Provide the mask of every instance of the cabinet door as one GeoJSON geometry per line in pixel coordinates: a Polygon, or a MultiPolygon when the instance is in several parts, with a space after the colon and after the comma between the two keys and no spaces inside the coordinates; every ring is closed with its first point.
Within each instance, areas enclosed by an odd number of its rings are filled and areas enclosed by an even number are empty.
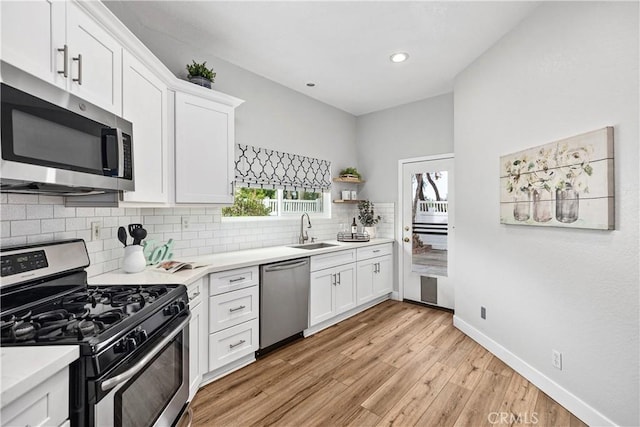
{"type": "Polygon", "coordinates": [[[130,54],[126,50],[123,54],[123,96],[122,103],[123,117],[133,123],[134,170],[135,176],[135,191],[124,193],[124,202],[163,203],[168,203],[168,165],[167,94],[166,85],[130,54]]]}
{"type": "Polygon", "coordinates": [[[339,314],[348,310],[356,306],[356,294],[355,271],[355,264],[348,264],[336,268],[335,274],[337,274],[336,283],[334,287],[335,309],[333,314],[339,314]]]}
{"type": "Polygon", "coordinates": [[[64,71],[64,53],[57,49],[63,49],[65,44],[65,2],[46,0],[37,1],[0,1],[1,15],[1,59],[30,74],[61,87],[65,88],[67,80],[59,71],[64,71]]]}
{"type": "Polygon", "coordinates": [[[368,260],[366,261],[361,261],[357,263],[357,299],[359,305],[367,302],[374,298],[373,279],[375,269],[374,260],[368,260]]]}
{"type": "Polygon", "coordinates": [[[122,107],[121,98],[122,80],[122,70],[121,66],[122,46],[112,37],[95,21],[81,10],[75,2],[67,2],[67,43],[69,47],[70,69],[70,91],[82,98],[120,116],[122,107]]]}
{"type": "Polygon", "coordinates": [[[377,273],[374,273],[373,282],[373,288],[374,296],[379,296],[387,294],[393,291],[393,264],[391,254],[386,256],[373,259],[374,262],[377,263],[377,273]]]}
{"type": "Polygon", "coordinates": [[[204,321],[203,310],[203,304],[199,303],[194,307],[190,308],[192,317],[189,323],[189,397],[190,401],[197,391],[201,381],[202,375],[206,370],[203,363],[207,361],[201,359],[202,349],[201,336],[203,332],[202,329],[204,321]]]}
{"type": "Polygon", "coordinates": [[[233,179],[233,145],[234,113],[233,108],[188,94],[176,93],[175,118],[176,203],[233,203],[231,183],[233,179]]]}
{"type": "Polygon", "coordinates": [[[336,269],[328,269],[311,273],[310,280],[309,322],[309,325],[312,326],[330,318],[334,316],[334,302],[333,297],[336,278],[335,275],[336,269]]]}

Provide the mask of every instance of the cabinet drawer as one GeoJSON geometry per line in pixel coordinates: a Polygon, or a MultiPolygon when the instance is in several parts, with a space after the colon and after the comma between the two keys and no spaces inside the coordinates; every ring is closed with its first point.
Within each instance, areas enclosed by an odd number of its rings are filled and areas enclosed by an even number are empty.
{"type": "Polygon", "coordinates": [[[209,370],[212,371],[238,359],[254,352],[258,349],[258,330],[259,324],[258,319],[255,319],[210,335],[209,336],[209,370]]]}
{"type": "Polygon", "coordinates": [[[238,289],[244,288],[258,284],[259,271],[257,266],[250,267],[219,272],[210,274],[209,279],[210,291],[210,295],[216,295],[238,289]]]}
{"type": "Polygon", "coordinates": [[[310,271],[316,271],[332,267],[349,263],[356,261],[356,249],[347,250],[312,256],[311,260],[310,271]]]}
{"type": "Polygon", "coordinates": [[[188,285],[187,284],[187,289],[189,304],[190,307],[194,307],[201,303],[203,297],[204,287],[204,279],[202,278],[198,280],[188,285]]]}
{"type": "Polygon", "coordinates": [[[370,258],[382,256],[387,255],[391,255],[393,252],[393,244],[391,243],[369,246],[357,249],[357,261],[365,260],[370,258]]]}
{"type": "Polygon", "coordinates": [[[209,300],[209,332],[214,333],[258,317],[259,295],[257,285],[251,287],[210,297],[209,300]]]}
{"type": "Polygon", "coordinates": [[[68,418],[69,392],[69,386],[68,367],[66,367],[12,402],[2,408],[0,415],[2,419],[2,424],[7,426],[34,425],[59,426],[68,418]]]}

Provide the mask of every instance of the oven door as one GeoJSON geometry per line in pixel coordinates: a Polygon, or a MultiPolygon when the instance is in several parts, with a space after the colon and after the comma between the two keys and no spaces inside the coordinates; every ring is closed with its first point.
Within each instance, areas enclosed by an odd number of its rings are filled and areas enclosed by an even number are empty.
{"type": "Polygon", "coordinates": [[[103,378],[96,381],[95,386],[101,392],[106,393],[94,406],[94,426],[113,426],[117,427],[138,426],[172,426],[180,415],[188,399],[189,389],[189,352],[188,348],[189,336],[188,324],[191,317],[190,313],[173,321],[171,327],[155,339],[147,341],[141,351],[136,352],[136,357],[115,369],[103,378]]]}

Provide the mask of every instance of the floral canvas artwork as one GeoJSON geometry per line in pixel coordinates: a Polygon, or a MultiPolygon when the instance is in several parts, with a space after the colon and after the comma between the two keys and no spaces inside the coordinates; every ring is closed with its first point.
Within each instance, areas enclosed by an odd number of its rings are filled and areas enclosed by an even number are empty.
{"type": "Polygon", "coordinates": [[[500,160],[500,211],[501,223],[510,224],[598,229],[614,229],[614,180],[613,127],[601,129],[504,156],[500,160]]]}

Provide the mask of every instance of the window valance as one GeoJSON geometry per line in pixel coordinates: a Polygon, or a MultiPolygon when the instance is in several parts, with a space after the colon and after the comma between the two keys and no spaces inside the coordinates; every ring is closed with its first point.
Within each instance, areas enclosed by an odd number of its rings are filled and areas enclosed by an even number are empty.
{"type": "Polygon", "coordinates": [[[237,144],[235,155],[235,180],[237,184],[251,187],[266,188],[279,188],[283,189],[323,191],[328,190],[331,184],[331,165],[329,161],[247,145],[237,144]]]}

